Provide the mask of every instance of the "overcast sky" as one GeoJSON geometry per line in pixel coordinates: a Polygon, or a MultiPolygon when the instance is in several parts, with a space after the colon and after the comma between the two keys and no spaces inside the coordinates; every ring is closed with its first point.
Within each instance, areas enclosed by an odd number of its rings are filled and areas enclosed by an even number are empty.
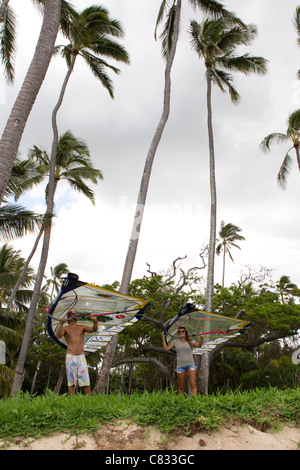
{"type": "MultiPolygon", "coordinates": [[[[58,116],[59,134],[69,129],[79,138],[87,142],[95,166],[103,172],[104,180],[95,187],[96,205],[61,184],[56,197],[56,213],[47,268],[63,262],[83,280],[99,284],[121,280],[139,187],[147,152],[161,114],[164,82],[164,66],[160,42],[154,40],[154,28],[161,0],[108,0],[102,3],[122,25],[126,35],[122,42],[130,55],[131,65],[117,64],[122,72],[118,77],[111,73],[115,88],[115,100],[111,99],[106,91],[91,74],[87,66],[78,60],[58,116]]],[[[223,4],[244,21],[257,25],[258,36],[247,50],[268,60],[268,74],[264,76],[235,76],[235,84],[241,96],[240,105],[234,106],[227,95],[213,87],[213,118],[216,160],[217,198],[217,225],[219,230],[221,220],[241,227],[245,241],[238,242],[242,250],[233,249],[234,265],[228,258],[225,281],[227,285],[238,280],[244,267],[249,265],[256,269],[261,266],[271,269],[274,282],[284,275],[289,275],[294,283],[300,284],[299,260],[300,256],[300,229],[299,214],[300,178],[295,159],[285,192],[278,187],[276,176],[288,147],[275,145],[268,155],[261,152],[259,145],[263,138],[271,132],[285,132],[288,114],[300,107],[300,82],[295,78],[300,65],[300,49],[297,45],[293,17],[299,2],[295,0],[253,0],[249,2],[226,0],[223,4]]],[[[206,88],[203,65],[191,49],[188,31],[190,19],[202,20],[202,14],[193,10],[184,0],[180,37],[172,74],[171,113],[154,163],[133,277],[143,277],[149,262],[153,271],[166,270],[176,257],[188,256],[181,266],[186,269],[200,264],[199,251],[208,241],[210,206],[207,130],[206,125],[206,88]]],[[[28,122],[20,147],[20,156],[26,157],[27,150],[35,144],[50,150],[52,140],[51,113],[57,99],[66,70],[64,60],[58,57],[53,60],[28,122]]],[[[42,19],[30,0],[10,0],[18,18],[18,53],[16,59],[16,81],[14,87],[7,87],[2,80],[1,113],[1,130],[5,124],[33,54],[42,19]]],[[[20,200],[25,206],[43,212],[44,188],[40,187],[20,200]]],[[[13,244],[27,257],[34,239],[28,237],[13,244]]],[[[223,260],[217,256],[215,282],[221,282],[223,260]]],[[[96,2],[77,0],[72,3],[82,9],[96,2]]],[[[38,253],[33,263],[36,267],[40,259],[38,253]]]]}

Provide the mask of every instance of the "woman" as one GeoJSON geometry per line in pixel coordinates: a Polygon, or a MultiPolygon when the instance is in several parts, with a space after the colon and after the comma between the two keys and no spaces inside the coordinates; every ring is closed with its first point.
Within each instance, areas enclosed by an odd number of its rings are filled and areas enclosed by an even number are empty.
{"type": "Polygon", "coordinates": [[[165,333],[162,333],[163,342],[163,346],[166,351],[170,350],[174,347],[176,348],[177,358],[177,366],[176,371],[178,379],[178,394],[184,394],[186,373],[187,373],[189,382],[190,388],[192,395],[197,396],[196,377],[196,368],[195,363],[193,358],[193,354],[192,347],[201,347],[203,343],[203,339],[201,336],[200,342],[193,341],[189,335],[185,327],[178,327],[178,333],[179,339],[173,339],[173,342],[167,345],[165,337],[165,333]]]}

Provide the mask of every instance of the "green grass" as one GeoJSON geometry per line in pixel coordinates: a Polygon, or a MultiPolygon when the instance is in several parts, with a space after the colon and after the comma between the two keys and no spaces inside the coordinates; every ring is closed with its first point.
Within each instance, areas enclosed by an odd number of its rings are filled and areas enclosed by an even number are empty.
{"type": "Polygon", "coordinates": [[[127,419],[140,425],[152,425],[164,432],[169,433],[179,428],[188,433],[201,429],[210,430],[216,429],[221,425],[234,420],[251,424],[263,430],[280,427],[284,424],[300,425],[300,389],[280,390],[276,388],[250,390],[249,391],[205,396],[180,396],[170,391],[127,395],[120,394],[87,396],[80,394],[72,397],[50,393],[47,397],[37,396],[32,398],[28,395],[21,394],[15,398],[7,400],[0,400],[0,440],[7,442],[16,437],[37,438],[57,432],[67,432],[76,434],[89,432],[98,428],[104,423],[127,419]]]}

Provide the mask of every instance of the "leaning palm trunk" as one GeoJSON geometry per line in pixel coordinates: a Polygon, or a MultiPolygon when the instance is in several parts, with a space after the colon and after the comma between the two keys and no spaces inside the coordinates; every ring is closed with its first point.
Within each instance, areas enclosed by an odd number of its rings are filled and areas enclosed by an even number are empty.
{"type": "Polygon", "coordinates": [[[9,178],[18,150],[23,133],[30,113],[47,71],[52,55],[60,21],[61,5],[61,0],[45,0],[45,7],[43,23],[35,52],[31,63],[18,96],[13,107],[5,128],[0,143],[0,201],[2,201],[9,178]]]}
{"type": "MultiPolygon", "coordinates": [[[[207,80],[207,112],[208,134],[209,139],[210,183],[211,204],[210,219],[210,235],[209,242],[208,265],[207,277],[206,298],[206,311],[213,312],[214,275],[215,250],[216,242],[216,226],[217,200],[216,189],[215,166],[214,143],[213,135],[212,118],[211,93],[211,70],[208,65],[206,74],[207,80]]],[[[202,357],[200,371],[199,370],[200,384],[200,391],[203,395],[208,393],[209,367],[210,358],[209,353],[205,353],[202,357]]]]}
{"type": "MultiPolygon", "coordinates": [[[[61,91],[58,102],[54,109],[52,118],[52,122],[54,135],[52,147],[52,154],[54,154],[50,157],[56,160],[56,154],[58,142],[58,133],[56,121],[56,118],[58,110],[61,105],[65,92],[67,84],[74,67],[76,56],[73,56],[71,63],[63,83],[61,91]]],[[[14,288],[8,304],[7,310],[11,310],[15,296],[19,288],[26,273],[31,260],[35,253],[44,230],[45,230],[45,225],[47,222],[47,210],[46,212],[43,225],[35,241],[34,245],[30,254],[25,263],[19,278],[14,288]]]]}
{"type": "MultiPolygon", "coordinates": [[[[27,317],[24,335],[20,353],[15,371],[14,379],[11,394],[14,397],[21,388],[23,372],[31,335],[35,313],[37,306],[47,261],[50,243],[51,229],[51,223],[47,223],[44,232],[42,251],[35,285],[31,302],[27,317]]],[[[60,94],[58,101],[53,111],[52,116],[53,139],[51,151],[49,178],[47,198],[47,206],[45,218],[50,218],[50,221],[53,216],[54,200],[54,196],[57,184],[55,176],[56,170],[56,157],[58,141],[57,114],[62,102],[66,87],[74,65],[76,56],[73,56],[73,59],[66,75],[60,94]]]]}
{"type": "MultiPolygon", "coordinates": [[[[140,186],[132,229],[120,287],[120,292],[124,294],[128,293],[130,283],[134,264],[137,250],[140,232],[147,195],[151,174],[154,158],[169,116],[170,108],[171,80],[171,71],[175,55],[179,33],[179,24],[181,5],[181,0],[178,0],[174,22],[174,29],[172,39],[172,45],[169,53],[165,71],[165,79],[164,98],[162,115],[150,146],[147,156],[140,186]]],[[[107,386],[109,378],[109,374],[118,340],[118,334],[114,336],[107,346],[101,369],[96,383],[94,389],[95,393],[103,393],[107,390],[107,386]]]]}

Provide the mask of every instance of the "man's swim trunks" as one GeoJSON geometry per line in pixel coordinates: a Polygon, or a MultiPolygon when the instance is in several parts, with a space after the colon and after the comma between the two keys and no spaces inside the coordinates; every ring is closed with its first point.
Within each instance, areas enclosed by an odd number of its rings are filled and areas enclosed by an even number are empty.
{"type": "Polygon", "coordinates": [[[66,354],[66,369],[68,385],[69,386],[77,385],[77,381],[79,386],[80,387],[89,386],[90,382],[87,364],[86,360],[85,355],[78,355],[66,354]]]}

